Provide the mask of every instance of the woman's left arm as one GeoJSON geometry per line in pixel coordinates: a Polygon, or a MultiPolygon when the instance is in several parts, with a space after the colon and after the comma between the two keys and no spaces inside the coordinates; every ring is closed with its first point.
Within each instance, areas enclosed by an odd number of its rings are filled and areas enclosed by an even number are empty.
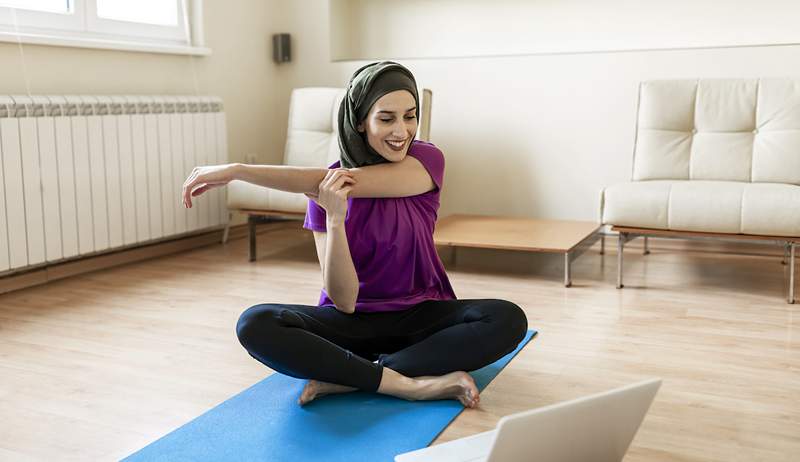
{"type": "Polygon", "coordinates": [[[404,197],[422,194],[434,189],[436,185],[428,172],[421,162],[415,158],[407,155],[404,159],[398,162],[391,162],[350,169],[349,170],[355,182],[348,197],[374,198],[383,197],[404,197]]]}
{"type": "Polygon", "coordinates": [[[225,185],[234,180],[239,180],[265,187],[295,193],[317,194],[320,182],[325,178],[330,169],[325,168],[301,167],[282,165],[252,165],[237,163],[219,165],[199,166],[194,168],[183,185],[182,192],[183,205],[188,208],[192,208],[192,198],[198,196],[208,190],[225,185]]]}

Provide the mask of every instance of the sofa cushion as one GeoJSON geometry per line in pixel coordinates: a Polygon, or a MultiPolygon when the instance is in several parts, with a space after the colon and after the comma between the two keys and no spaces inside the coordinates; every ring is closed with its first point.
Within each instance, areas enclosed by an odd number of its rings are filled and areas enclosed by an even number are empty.
{"type": "Polygon", "coordinates": [[[672,181],[643,181],[617,184],[606,188],[603,193],[602,206],[602,224],[608,224],[658,229],[668,229],[668,212],[669,194],[671,189],[672,181]]]}
{"type": "Polygon", "coordinates": [[[312,88],[295,89],[292,93],[286,143],[283,162],[284,165],[316,167],[326,167],[338,159],[339,155],[337,136],[337,114],[340,101],[344,94],[344,90],[336,88],[312,88]]]}
{"type": "Polygon", "coordinates": [[[709,180],[800,184],[800,79],[701,79],[697,80],[672,80],[643,82],[640,87],[636,140],[634,150],[633,180],[709,180]]]}
{"type": "Polygon", "coordinates": [[[784,184],[717,181],[662,181],[624,182],[607,188],[603,192],[602,223],[612,225],[669,230],[800,237],[800,186],[784,184]]]}
{"type": "Polygon", "coordinates": [[[800,236],[800,186],[784,184],[754,183],[747,186],[744,192],[742,203],[742,233],[749,234],[785,236],[800,236]]]}
{"type": "Polygon", "coordinates": [[[762,79],[756,116],[758,128],[754,144],[752,174],[752,181],[800,184],[800,80],[770,79],[762,79]]]}
{"type": "Polygon", "coordinates": [[[668,211],[668,229],[706,232],[741,233],[741,202],[744,190],[748,184],[743,182],[677,181],[672,183],[667,205],[668,211]]]}
{"type": "Polygon", "coordinates": [[[305,195],[266,188],[246,182],[236,180],[231,182],[227,185],[228,191],[228,209],[240,209],[261,210],[296,213],[305,213],[308,199],[305,195]]]}

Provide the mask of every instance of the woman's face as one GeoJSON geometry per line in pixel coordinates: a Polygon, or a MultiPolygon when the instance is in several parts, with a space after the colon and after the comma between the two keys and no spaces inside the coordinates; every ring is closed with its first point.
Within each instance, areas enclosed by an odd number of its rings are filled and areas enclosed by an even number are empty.
{"type": "Polygon", "coordinates": [[[397,162],[405,158],[411,142],[414,138],[417,130],[416,109],[415,99],[409,91],[403,90],[398,90],[386,94],[376,101],[371,108],[365,120],[357,127],[360,132],[366,132],[368,143],[374,150],[390,162],[397,162]]]}

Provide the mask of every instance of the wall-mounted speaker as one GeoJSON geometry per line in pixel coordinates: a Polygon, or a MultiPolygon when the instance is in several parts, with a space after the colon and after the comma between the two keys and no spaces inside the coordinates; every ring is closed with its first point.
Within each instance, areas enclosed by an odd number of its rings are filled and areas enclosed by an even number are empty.
{"type": "Polygon", "coordinates": [[[291,57],[290,34],[284,33],[279,34],[275,34],[272,36],[273,46],[273,59],[276,63],[291,62],[291,57]]]}

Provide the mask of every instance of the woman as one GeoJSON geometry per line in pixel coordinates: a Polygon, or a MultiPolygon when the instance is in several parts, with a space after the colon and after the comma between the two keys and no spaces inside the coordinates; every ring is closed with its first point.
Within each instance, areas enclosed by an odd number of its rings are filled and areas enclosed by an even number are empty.
{"type": "Polygon", "coordinates": [[[526,314],[515,304],[501,300],[457,300],[434,246],[433,236],[444,172],[444,156],[433,144],[414,140],[418,126],[419,102],[414,76],[404,67],[394,62],[379,62],[362,67],[352,77],[338,113],[339,144],[342,158],[328,169],[234,164],[196,168],[184,184],[184,204],[191,208],[191,197],[235,179],[292,192],[303,193],[310,197],[304,227],[313,231],[323,279],[323,287],[318,306],[259,304],[244,311],[237,324],[238,340],[256,360],[285,375],[309,379],[298,400],[301,405],[323,395],[362,389],[411,400],[457,399],[466,407],[476,407],[480,396],[469,371],[485,366],[514,350],[527,331],[526,314]]]}

